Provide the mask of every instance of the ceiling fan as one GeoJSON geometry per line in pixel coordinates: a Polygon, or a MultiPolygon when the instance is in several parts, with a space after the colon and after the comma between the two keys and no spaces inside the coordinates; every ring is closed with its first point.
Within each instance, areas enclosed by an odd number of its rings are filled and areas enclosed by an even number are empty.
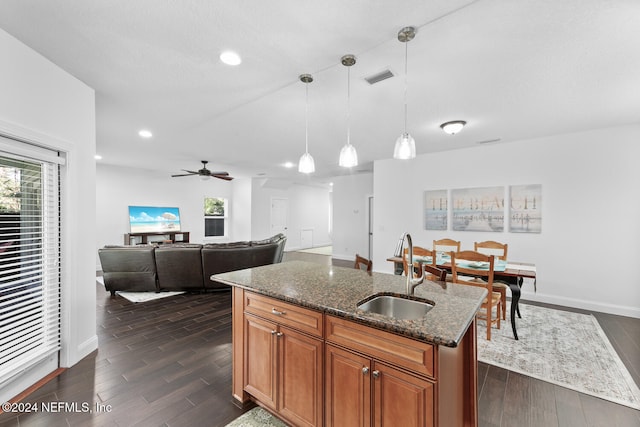
{"type": "Polygon", "coordinates": [[[218,171],[213,172],[206,168],[208,161],[205,160],[201,160],[203,167],[197,171],[182,170],[189,173],[184,174],[180,174],[172,175],[172,177],[177,177],[197,175],[206,179],[207,178],[212,177],[221,179],[229,181],[235,179],[230,176],[228,172],[218,171]]]}

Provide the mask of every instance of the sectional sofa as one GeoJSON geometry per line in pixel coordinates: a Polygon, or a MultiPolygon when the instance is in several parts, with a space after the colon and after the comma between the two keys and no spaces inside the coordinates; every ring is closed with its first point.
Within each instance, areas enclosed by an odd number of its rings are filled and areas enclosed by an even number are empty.
{"type": "Polygon", "coordinates": [[[105,287],[113,296],[116,291],[159,291],[168,290],[197,291],[221,290],[230,289],[227,285],[209,280],[211,275],[235,270],[282,262],[286,236],[279,234],[268,239],[257,241],[248,241],[214,244],[174,244],[123,246],[106,246],[98,251],[102,269],[105,287]]]}

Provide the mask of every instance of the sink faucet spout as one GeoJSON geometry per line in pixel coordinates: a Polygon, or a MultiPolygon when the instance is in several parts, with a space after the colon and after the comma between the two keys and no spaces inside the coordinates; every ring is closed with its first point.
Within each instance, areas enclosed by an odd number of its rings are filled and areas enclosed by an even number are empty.
{"type": "Polygon", "coordinates": [[[420,273],[419,277],[414,277],[413,258],[413,248],[412,239],[409,233],[407,231],[403,236],[403,243],[405,239],[408,245],[407,276],[406,287],[406,291],[407,295],[413,295],[416,287],[424,281],[424,271],[421,264],[420,273]]]}

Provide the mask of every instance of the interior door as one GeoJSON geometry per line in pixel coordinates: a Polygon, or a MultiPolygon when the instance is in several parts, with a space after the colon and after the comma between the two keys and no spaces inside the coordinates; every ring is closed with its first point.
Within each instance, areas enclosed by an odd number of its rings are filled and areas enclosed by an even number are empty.
{"type": "Polygon", "coordinates": [[[270,216],[271,220],[271,236],[281,233],[287,236],[288,224],[288,214],[289,204],[287,198],[271,198],[271,212],[270,216]]]}

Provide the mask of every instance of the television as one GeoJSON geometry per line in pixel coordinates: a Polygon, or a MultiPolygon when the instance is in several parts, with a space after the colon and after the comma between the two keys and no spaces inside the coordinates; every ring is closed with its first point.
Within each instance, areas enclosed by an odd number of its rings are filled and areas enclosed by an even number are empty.
{"type": "Polygon", "coordinates": [[[180,216],[178,207],[164,207],[142,206],[128,206],[129,213],[130,233],[157,233],[180,232],[180,216]]]}

